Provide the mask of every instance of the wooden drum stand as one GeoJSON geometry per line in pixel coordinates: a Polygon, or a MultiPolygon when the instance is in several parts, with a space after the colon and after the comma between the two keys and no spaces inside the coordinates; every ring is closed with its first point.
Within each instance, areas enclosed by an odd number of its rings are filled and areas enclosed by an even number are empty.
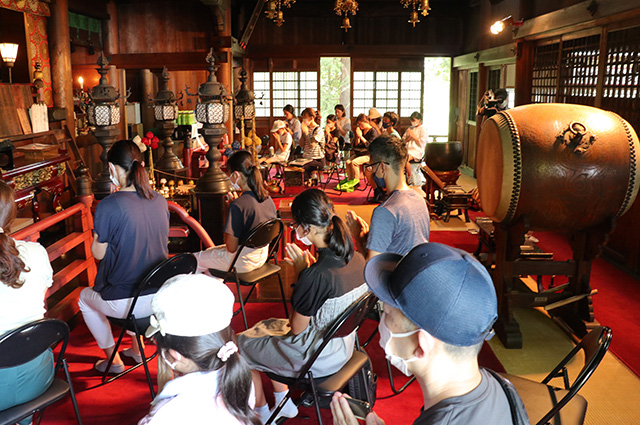
{"type": "Polygon", "coordinates": [[[594,322],[594,316],[591,296],[597,292],[591,290],[590,281],[591,263],[600,254],[609,234],[613,229],[614,219],[612,218],[601,224],[581,231],[574,231],[571,236],[570,245],[573,252],[573,259],[566,261],[557,261],[547,259],[543,256],[533,256],[523,255],[520,248],[529,229],[527,217],[523,216],[520,220],[507,224],[496,224],[494,233],[495,251],[494,267],[488,264],[497,293],[499,318],[495,325],[496,332],[506,348],[522,348],[522,335],[513,314],[513,307],[544,307],[552,317],[564,330],[581,338],[587,333],[586,323],[594,322]],[[520,277],[528,275],[541,276],[567,276],[569,280],[564,284],[535,292],[519,282],[520,277]]]}

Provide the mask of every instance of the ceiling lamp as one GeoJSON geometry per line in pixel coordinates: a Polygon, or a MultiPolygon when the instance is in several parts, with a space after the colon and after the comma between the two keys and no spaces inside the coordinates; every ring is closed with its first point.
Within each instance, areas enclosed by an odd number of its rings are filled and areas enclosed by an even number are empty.
{"type": "Polygon", "coordinates": [[[405,8],[409,8],[411,6],[412,10],[409,21],[415,28],[415,24],[420,22],[419,17],[419,12],[424,16],[428,15],[431,9],[429,5],[429,0],[400,0],[400,2],[405,8]]]}
{"type": "Polygon", "coordinates": [[[490,28],[490,32],[497,35],[503,31],[507,25],[515,27],[513,29],[514,33],[518,28],[522,26],[524,22],[524,20],[515,21],[511,15],[507,17],[493,23],[490,28]]]}
{"type": "Polygon", "coordinates": [[[277,26],[281,26],[284,22],[283,11],[282,12],[283,7],[290,8],[292,4],[296,3],[296,0],[264,0],[267,4],[265,13],[267,18],[273,20],[277,26]]]}
{"type": "Polygon", "coordinates": [[[12,69],[16,61],[17,57],[18,48],[18,44],[12,43],[0,43],[0,54],[3,60],[6,64],[8,68],[9,72],[9,84],[12,84],[12,69]]]}
{"type": "Polygon", "coordinates": [[[354,0],[336,0],[334,8],[335,11],[338,16],[342,16],[342,23],[341,27],[346,31],[351,28],[349,14],[355,15],[358,10],[358,3],[354,0]]]}

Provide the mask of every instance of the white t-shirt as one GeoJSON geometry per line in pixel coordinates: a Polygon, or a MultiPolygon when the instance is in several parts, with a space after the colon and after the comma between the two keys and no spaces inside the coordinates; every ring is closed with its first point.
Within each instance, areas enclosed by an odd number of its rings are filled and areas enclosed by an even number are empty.
{"type": "Polygon", "coordinates": [[[407,150],[411,160],[421,160],[425,154],[425,150],[428,139],[428,131],[424,125],[420,125],[416,127],[412,126],[408,128],[413,130],[417,135],[420,142],[419,144],[414,140],[409,140],[406,130],[403,136],[403,141],[407,142],[407,150]]]}
{"type": "Polygon", "coordinates": [[[287,131],[281,138],[281,142],[283,149],[275,152],[274,156],[278,162],[287,162],[289,156],[292,143],[292,136],[287,131]]]}
{"type": "MultiPolygon", "coordinates": [[[[152,403],[152,408],[150,413],[139,421],[138,425],[210,424],[221,425],[244,425],[228,411],[218,390],[218,376],[221,369],[217,371],[205,372],[192,372],[172,380],[167,383],[160,394],[158,394],[152,403]]],[[[255,397],[252,385],[249,400],[249,407],[253,408],[255,404],[255,397]]]]}
{"type": "Polygon", "coordinates": [[[53,272],[46,249],[38,243],[16,240],[15,243],[21,258],[24,262],[28,272],[22,272],[19,279],[25,282],[20,288],[13,288],[0,281],[0,336],[27,323],[43,318],[46,311],[45,302],[45,295],[53,280],[53,272]]]}

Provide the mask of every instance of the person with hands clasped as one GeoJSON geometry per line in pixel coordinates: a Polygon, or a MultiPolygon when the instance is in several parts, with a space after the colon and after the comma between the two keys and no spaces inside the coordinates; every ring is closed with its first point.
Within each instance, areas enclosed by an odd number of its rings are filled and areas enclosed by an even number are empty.
{"type": "MultiPolygon", "coordinates": [[[[235,153],[228,159],[227,168],[230,182],[233,190],[226,196],[229,203],[229,213],[224,228],[224,245],[219,245],[194,254],[198,262],[198,271],[203,273],[211,269],[221,270],[225,271],[229,268],[241,241],[249,234],[251,230],[262,223],[277,217],[275,205],[265,188],[260,170],[253,162],[252,155],[247,151],[243,150],[235,153]],[[243,192],[238,197],[238,192],[243,192]]],[[[266,261],[268,254],[268,246],[254,249],[245,248],[236,263],[237,272],[244,273],[260,268],[266,261]]]]}
{"type": "MultiPolygon", "coordinates": [[[[271,318],[258,323],[250,329],[238,335],[238,344],[241,352],[252,368],[256,395],[256,410],[264,424],[271,414],[263,392],[259,371],[275,373],[282,376],[295,377],[320,344],[323,331],[359,297],[368,290],[363,278],[364,259],[361,254],[354,252],[353,243],[347,227],[341,218],[335,215],[333,204],[325,193],[317,189],[308,189],[295,198],[291,207],[295,232],[299,241],[306,245],[315,245],[318,253],[317,259],[307,251],[294,244],[286,245],[287,261],[295,268],[296,282],[291,298],[292,311],[290,319],[271,318]]],[[[346,363],[351,356],[354,348],[355,334],[342,338],[333,339],[314,364],[312,371],[315,377],[323,377],[335,373],[346,363]]],[[[276,405],[282,401],[288,389],[286,385],[273,381],[275,401],[276,405]]],[[[294,403],[289,400],[279,414],[285,417],[295,417],[298,411],[294,403]]]]}

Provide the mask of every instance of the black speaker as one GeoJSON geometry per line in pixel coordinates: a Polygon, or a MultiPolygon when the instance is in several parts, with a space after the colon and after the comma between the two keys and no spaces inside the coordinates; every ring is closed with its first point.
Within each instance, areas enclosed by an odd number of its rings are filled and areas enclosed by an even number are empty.
{"type": "Polygon", "coordinates": [[[4,141],[0,141],[0,168],[6,171],[14,169],[13,151],[14,147],[12,142],[6,140],[4,141]]]}

